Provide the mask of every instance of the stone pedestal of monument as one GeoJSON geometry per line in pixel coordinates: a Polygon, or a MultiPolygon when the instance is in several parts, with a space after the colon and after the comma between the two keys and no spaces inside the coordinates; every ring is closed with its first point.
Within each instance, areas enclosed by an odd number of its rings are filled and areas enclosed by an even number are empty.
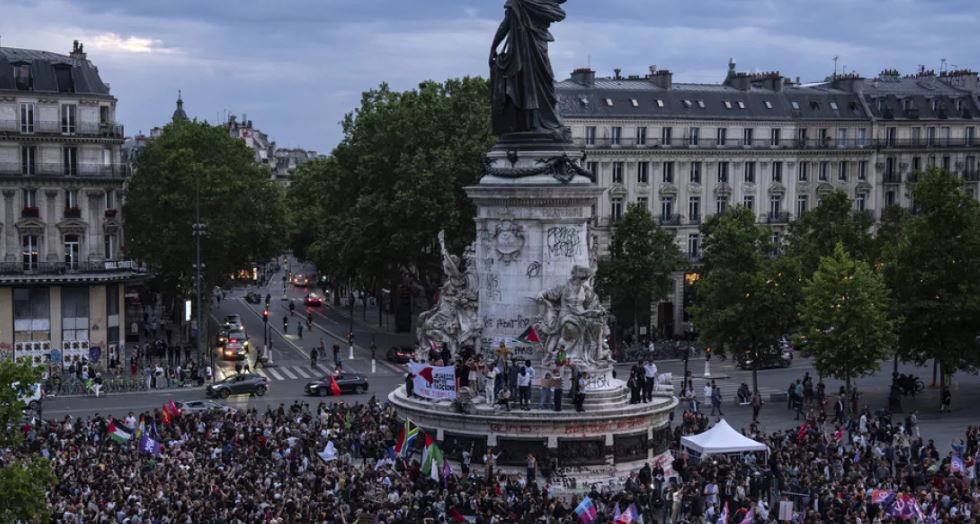
{"type": "MultiPolygon", "coordinates": [[[[510,143],[504,140],[487,155],[482,182],[465,190],[477,207],[476,265],[479,284],[479,317],[482,333],[478,350],[486,360],[500,360],[497,349],[502,341],[510,351],[507,360],[512,364],[530,360],[537,371],[532,406],[538,405],[540,379],[548,372],[556,371],[554,356],[545,355],[544,344],[523,337],[541,312],[535,298],[543,291],[567,284],[574,266],[587,268],[595,266],[589,229],[596,199],[604,192],[579,165],[583,154],[567,144],[517,137],[510,143]]],[[[475,463],[489,445],[499,454],[498,470],[522,474],[528,453],[534,453],[542,467],[556,461],[560,469],[553,478],[567,490],[587,491],[592,483],[615,483],[653,457],[665,451],[670,435],[668,415],[678,403],[670,391],[658,391],[652,403],[630,404],[624,381],[613,377],[612,360],[580,359],[575,367],[586,374],[584,412],[575,412],[568,390],[563,393],[563,411],[539,410],[521,411],[514,396],[510,411],[485,404],[482,385],[474,390],[474,403],[462,412],[456,404],[407,397],[402,386],[387,397],[401,417],[410,419],[440,441],[447,458],[458,461],[460,450],[473,448],[475,463]]],[[[588,350],[597,356],[598,346],[588,350]]]]}

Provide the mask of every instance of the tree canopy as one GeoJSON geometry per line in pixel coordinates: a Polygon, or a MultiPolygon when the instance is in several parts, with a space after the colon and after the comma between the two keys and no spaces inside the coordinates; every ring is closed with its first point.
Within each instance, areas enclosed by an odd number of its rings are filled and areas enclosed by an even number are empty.
{"type": "Polygon", "coordinates": [[[821,257],[819,265],[804,289],[804,300],[800,307],[801,333],[799,345],[805,355],[813,357],[813,363],[819,373],[845,381],[849,391],[852,378],[874,373],[878,370],[880,361],[890,352],[894,342],[893,326],[890,317],[889,294],[881,274],[874,272],[866,262],[853,258],[839,242],[830,257],[821,257]]]}
{"type": "Polygon", "coordinates": [[[201,222],[206,225],[206,234],[202,242],[203,282],[206,289],[224,281],[231,274],[246,267],[251,262],[269,259],[282,251],[285,217],[281,190],[270,180],[267,170],[255,163],[253,153],[241,141],[230,137],[224,128],[194,121],[180,120],[165,126],[162,135],[151,140],[136,162],[134,174],[129,184],[124,211],[127,255],[146,263],[157,276],[161,289],[171,296],[193,285],[195,203],[199,192],[201,222]]]}
{"type": "Polygon", "coordinates": [[[440,259],[436,238],[439,230],[445,229],[450,251],[459,252],[475,237],[474,208],[462,189],[479,181],[482,155],[492,146],[488,84],[483,78],[468,78],[422,83],[414,90],[397,93],[384,84],[363,94],[360,107],[343,120],[344,138],[328,159],[306,164],[300,169],[287,196],[291,217],[290,241],[295,253],[307,255],[318,267],[338,280],[352,279],[367,287],[404,283],[422,286],[430,299],[441,280],[440,259]]]}
{"type": "MultiPolygon", "coordinates": [[[[795,276],[787,269],[785,261],[773,257],[776,247],[771,244],[769,229],[756,224],[754,213],[743,207],[735,206],[709,219],[701,228],[704,239],[704,255],[703,274],[696,284],[697,304],[692,307],[695,327],[702,342],[713,347],[716,352],[727,352],[736,356],[751,355],[775,345],[795,319],[794,296],[786,280],[795,276]]],[[[753,368],[753,387],[757,389],[758,384],[757,373],[753,368]]],[[[759,358],[752,357],[753,363],[757,363],[759,358]]]]}
{"type": "Polygon", "coordinates": [[[668,294],[673,284],[671,274],[684,268],[684,259],[674,241],[675,234],[658,227],[654,218],[645,206],[638,204],[629,205],[625,215],[614,231],[609,256],[600,260],[597,277],[598,291],[602,294],[610,297],[613,307],[630,315],[635,335],[639,333],[640,317],[644,317],[644,325],[649,317],[650,306],[668,294]]]}
{"type": "MultiPolygon", "coordinates": [[[[48,460],[37,456],[21,456],[17,452],[5,454],[4,466],[0,468],[0,522],[41,522],[47,520],[49,513],[45,497],[45,489],[51,486],[55,479],[48,460]]],[[[0,360],[0,448],[17,449],[23,439],[20,429],[24,404],[19,398],[27,393],[31,385],[40,381],[40,369],[34,368],[26,361],[16,363],[9,360],[0,360]]]]}
{"type": "Polygon", "coordinates": [[[941,364],[944,376],[958,370],[975,370],[980,364],[980,349],[977,344],[980,333],[980,209],[976,200],[965,192],[961,178],[934,167],[921,176],[911,189],[915,211],[905,219],[895,247],[884,262],[886,274],[890,274],[898,312],[901,318],[899,342],[903,355],[919,362],[933,357],[941,364]]]}

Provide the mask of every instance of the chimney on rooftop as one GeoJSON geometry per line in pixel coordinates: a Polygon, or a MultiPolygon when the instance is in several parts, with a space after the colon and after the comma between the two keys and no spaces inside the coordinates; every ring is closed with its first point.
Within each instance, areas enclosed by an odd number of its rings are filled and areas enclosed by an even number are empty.
{"type": "Polygon", "coordinates": [[[672,88],[672,72],[668,70],[655,70],[657,71],[652,71],[648,78],[652,84],[666,90],[672,88]]]}
{"type": "Polygon", "coordinates": [[[595,83],[595,71],[588,68],[579,68],[572,71],[571,78],[572,81],[585,87],[594,87],[595,83]]]}
{"type": "Polygon", "coordinates": [[[859,95],[863,93],[864,79],[859,75],[855,73],[849,74],[842,74],[835,76],[831,83],[834,88],[859,95]]]}
{"type": "Polygon", "coordinates": [[[76,59],[85,60],[87,56],[83,49],[83,45],[78,40],[74,40],[72,50],[69,54],[70,57],[76,59]]]}
{"type": "Polygon", "coordinates": [[[614,72],[615,73],[614,78],[617,80],[622,79],[621,73],[621,69],[620,68],[616,68],[615,67],[614,72]]]}

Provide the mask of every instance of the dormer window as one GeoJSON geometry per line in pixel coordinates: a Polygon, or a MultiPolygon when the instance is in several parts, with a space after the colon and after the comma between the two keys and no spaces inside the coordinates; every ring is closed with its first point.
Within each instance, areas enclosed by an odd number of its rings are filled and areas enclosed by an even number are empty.
{"type": "Polygon", "coordinates": [[[692,101],[684,99],[683,102],[684,107],[689,108],[690,108],[693,106],[692,101]]]}
{"type": "Polygon", "coordinates": [[[705,104],[703,100],[698,100],[697,103],[698,107],[701,108],[705,108],[705,104]]]}
{"type": "Polygon", "coordinates": [[[745,109],[745,105],[743,101],[737,101],[738,108],[741,109],[745,109]]]}
{"type": "Polygon", "coordinates": [[[832,100],[829,104],[831,109],[836,111],[837,110],[839,109],[837,103],[833,101],[832,100]]]}
{"type": "Polygon", "coordinates": [[[726,109],[732,109],[733,106],[732,105],[730,101],[725,100],[724,102],[723,102],[726,109]]]}
{"type": "Polygon", "coordinates": [[[631,99],[631,103],[634,108],[638,108],[639,107],[639,103],[637,99],[631,99]]]}
{"type": "Polygon", "coordinates": [[[614,104],[611,98],[606,98],[605,101],[606,105],[610,107],[612,107],[614,104]]]}
{"type": "Polygon", "coordinates": [[[664,101],[661,99],[657,99],[656,102],[657,107],[659,108],[663,108],[664,106],[664,101]]]}
{"type": "Polygon", "coordinates": [[[820,109],[820,105],[818,101],[811,101],[810,104],[811,109],[814,110],[818,110],[820,109]]]}
{"type": "Polygon", "coordinates": [[[793,110],[799,110],[800,108],[799,104],[797,101],[793,101],[791,102],[793,110]]]}
{"type": "Polygon", "coordinates": [[[13,74],[15,81],[18,90],[31,90],[33,86],[30,70],[30,66],[27,64],[13,64],[13,74]]]}
{"type": "Polygon", "coordinates": [[[912,107],[912,102],[911,100],[906,98],[902,100],[902,103],[903,111],[909,111],[912,107]]]}
{"type": "Polygon", "coordinates": [[[764,106],[768,109],[772,109],[773,107],[770,101],[766,100],[765,102],[764,100],[764,106]]]}

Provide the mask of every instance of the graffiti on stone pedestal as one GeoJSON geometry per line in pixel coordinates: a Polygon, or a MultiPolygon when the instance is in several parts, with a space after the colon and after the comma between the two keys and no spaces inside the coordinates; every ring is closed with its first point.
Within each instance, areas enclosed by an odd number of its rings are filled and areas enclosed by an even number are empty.
{"type": "Polygon", "coordinates": [[[546,243],[548,251],[551,257],[556,258],[572,258],[577,256],[581,253],[582,245],[579,228],[568,226],[554,226],[547,229],[546,237],[546,243]]]}
{"type": "Polygon", "coordinates": [[[535,261],[528,265],[526,272],[527,277],[532,278],[536,278],[541,275],[542,267],[540,261],[535,261]]]}
{"type": "Polygon", "coordinates": [[[493,273],[484,275],[486,283],[485,287],[486,297],[489,301],[499,302],[502,298],[502,293],[500,289],[499,278],[497,274],[493,273]]]}
{"type": "Polygon", "coordinates": [[[585,391],[594,390],[609,389],[611,385],[608,375],[603,374],[598,374],[587,377],[585,381],[585,391]]]}

